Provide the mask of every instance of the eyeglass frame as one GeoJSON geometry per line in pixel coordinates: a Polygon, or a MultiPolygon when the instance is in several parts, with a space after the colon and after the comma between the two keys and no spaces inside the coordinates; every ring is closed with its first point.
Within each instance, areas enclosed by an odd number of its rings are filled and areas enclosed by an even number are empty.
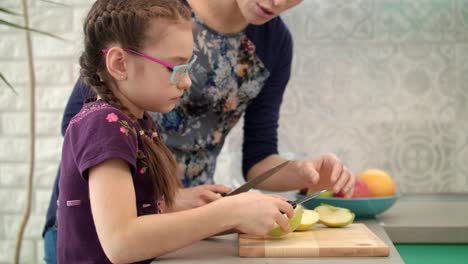
{"type": "MultiPolygon", "coordinates": [[[[171,71],[171,77],[170,79],[171,83],[177,85],[190,70],[197,59],[197,55],[193,54],[193,58],[190,62],[186,64],[172,65],[172,64],[156,58],[150,56],[141,52],[128,48],[123,48],[123,50],[144,58],[156,63],[157,63],[165,67],[169,70],[171,71]],[[175,80],[176,74],[180,68],[184,68],[184,71],[181,78],[179,80],[175,80]]],[[[103,54],[107,54],[110,48],[106,48],[101,50],[103,54]]]]}

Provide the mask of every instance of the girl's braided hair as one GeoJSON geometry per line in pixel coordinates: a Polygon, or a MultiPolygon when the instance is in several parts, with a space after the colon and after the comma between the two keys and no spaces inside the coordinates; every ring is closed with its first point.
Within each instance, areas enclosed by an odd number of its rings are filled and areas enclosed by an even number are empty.
{"type": "MultiPolygon", "coordinates": [[[[162,19],[177,22],[181,20],[190,20],[191,13],[188,7],[179,0],[98,0],[93,5],[86,18],[84,26],[84,50],[79,60],[81,68],[80,73],[82,80],[93,89],[96,94],[104,101],[124,111],[134,119],[138,131],[142,130],[135,117],[124,107],[113,93],[109,84],[113,82],[112,78],[107,72],[105,62],[105,56],[101,51],[109,45],[117,43],[123,48],[128,48],[140,50],[146,41],[146,33],[154,19],[162,19]]],[[[152,178],[156,200],[164,196],[166,206],[171,207],[174,203],[174,198],[177,188],[181,185],[176,175],[176,162],[171,152],[163,143],[159,137],[151,138],[142,135],[148,161],[148,171],[152,178]]]]}

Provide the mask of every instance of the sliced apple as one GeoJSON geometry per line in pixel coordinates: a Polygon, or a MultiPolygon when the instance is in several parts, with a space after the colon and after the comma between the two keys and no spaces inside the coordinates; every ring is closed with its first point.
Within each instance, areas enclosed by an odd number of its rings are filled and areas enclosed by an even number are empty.
{"type": "Polygon", "coordinates": [[[333,192],[329,191],[326,191],[322,193],[318,196],[321,197],[332,197],[334,196],[333,192]]]}
{"type": "Polygon", "coordinates": [[[297,227],[295,231],[305,231],[318,222],[320,218],[320,215],[314,210],[309,210],[305,209],[299,226],[297,227]]]}
{"type": "MultiPolygon", "coordinates": [[[[328,191],[323,192],[318,196],[321,197],[333,197],[334,195],[335,194],[331,191],[326,190],[328,191]]],[[[309,195],[315,192],[317,192],[317,191],[312,189],[308,189],[307,193],[305,194],[308,195],[309,195]]]]}
{"type": "MultiPolygon", "coordinates": [[[[304,212],[304,208],[302,206],[298,205],[294,210],[294,214],[292,218],[288,220],[290,228],[290,232],[292,232],[297,229],[297,228],[301,223],[302,217],[304,212]]],[[[278,237],[288,234],[282,230],[280,226],[276,224],[276,226],[266,234],[268,235],[278,237]]],[[[286,217],[287,217],[285,213],[284,215],[286,217]]]]}
{"type": "Polygon", "coordinates": [[[317,211],[320,216],[319,222],[329,227],[343,227],[348,225],[352,223],[355,217],[354,213],[348,209],[339,207],[332,206],[327,204],[322,204],[313,210],[317,211]]]}

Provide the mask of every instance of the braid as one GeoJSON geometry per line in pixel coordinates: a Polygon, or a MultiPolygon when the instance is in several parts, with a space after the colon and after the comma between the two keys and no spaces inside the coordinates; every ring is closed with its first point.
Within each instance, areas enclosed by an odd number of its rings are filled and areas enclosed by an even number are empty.
{"type": "MultiPolygon", "coordinates": [[[[93,4],[84,24],[84,50],[79,60],[81,77],[84,82],[91,87],[102,100],[127,113],[133,120],[138,131],[143,131],[137,120],[112,92],[111,86],[116,84],[113,79],[108,73],[105,62],[105,56],[101,50],[112,44],[117,43],[124,48],[140,49],[145,41],[145,33],[153,18],[167,19],[175,21],[180,19],[189,20],[192,12],[181,1],[171,0],[98,0],[93,4]]],[[[142,136],[146,156],[148,160],[148,171],[151,176],[154,187],[155,199],[164,196],[165,204],[169,207],[173,206],[176,189],[181,185],[176,176],[176,162],[172,153],[163,143],[160,137],[151,138],[144,134],[142,136]]]]}
{"type": "MultiPolygon", "coordinates": [[[[103,100],[126,113],[134,122],[137,131],[139,131],[143,142],[145,152],[146,150],[145,156],[149,159],[148,166],[149,175],[164,175],[167,177],[152,177],[153,186],[155,186],[155,201],[164,196],[165,203],[169,208],[173,206],[174,202],[173,196],[174,198],[176,192],[176,188],[163,188],[166,186],[170,186],[181,187],[181,184],[176,175],[177,164],[172,153],[162,141],[161,137],[159,135],[155,136],[152,135],[148,136],[140,125],[137,119],[126,107],[121,104],[119,99],[114,96],[113,93],[107,93],[106,96],[107,100],[103,100]],[[166,166],[158,166],[158,164],[166,164],[166,166]]],[[[153,123],[152,129],[156,130],[153,123]]],[[[145,118],[151,118],[148,114],[145,118]]]]}

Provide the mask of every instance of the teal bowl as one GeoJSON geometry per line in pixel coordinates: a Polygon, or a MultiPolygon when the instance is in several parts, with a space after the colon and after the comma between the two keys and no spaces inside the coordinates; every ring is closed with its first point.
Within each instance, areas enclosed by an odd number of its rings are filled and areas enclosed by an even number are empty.
{"type": "MultiPolygon", "coordinates": [[[[372,218],[379,214],[380,214],[391,208],[400,196],[400,194],[398,193],[392,196],[378,197],[355,198],[347,199],[336,197],[317,197],[302,204],[305,208],[313,209],[322,204],[328,204],[334,206],[346,208],[350,210],[355,213],[356,217],[361,218],[372,218]]],[[[298,199],[304,197],[304,195],[297,193],[296,196],[298,199]]]]}

